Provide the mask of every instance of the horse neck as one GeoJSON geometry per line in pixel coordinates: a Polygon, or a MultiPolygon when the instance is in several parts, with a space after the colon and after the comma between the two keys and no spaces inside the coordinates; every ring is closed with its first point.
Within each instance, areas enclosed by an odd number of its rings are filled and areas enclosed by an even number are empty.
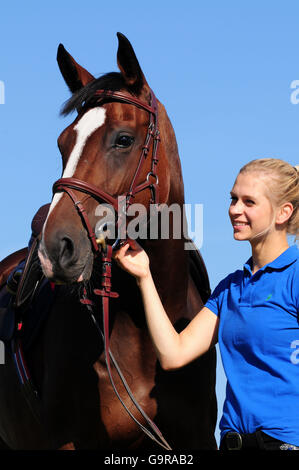
{"type": "Polygon", "coordinates": [[[188,282],[188,264],[187,251],[184,250],[184,241],[180,240],[158,240],[147,242],[145,248],[150,260],[150,265],[153,278],[163,304],[170,307],[174,304],[177,308],[180,304],[185,305],[186,301],[188,282]]]}
{"type": "Polygon", "coordinates": [[[186,308],[186,304],[188,284],[189,262],[188,252],[185,248],[184,232],[183,227],[186,219],[184,205],[184,189],[181,166],[175,134],[164,107],[159,104],[160,107],[159,112],[162,117],[160,121],[160,127],[165,147],[166,156],[169,166],[169,174],[170,182],[167,206],[175,205],[179,207],[181,216],[180,221],[180,239],[173,238],[173,231],[174,225],[172,219],[170,219],[169,226],[170,239],[147,240],[145,244],[145,248],[149,256],[152,274],[162,301],[164,305],[175,305],[177,310],[178,306],[182,303],[182,308],[186,308]]]}

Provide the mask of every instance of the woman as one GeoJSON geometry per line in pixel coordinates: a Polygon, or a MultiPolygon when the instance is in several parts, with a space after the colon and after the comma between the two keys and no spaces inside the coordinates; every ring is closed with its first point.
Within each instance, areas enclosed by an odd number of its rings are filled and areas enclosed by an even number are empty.
{"type": "Polygon", "coordinates": [[[163,308],[151,275],[148,257],[136,242],[127,243],[116,253],[115,258],[119,265],[135,277],[141,293],[150,334],[162,368],[168,370],[180,368],[204,353],[218,342],[227,379],[226,399],[220,424],[221,432],[220,450],[285,449],[299,450],[299,365],[295,359],[294,348],[299,342],[299,260],[297,245],[289,247],[287,235],[292,233],[298,237],[299,227],[299,178],[298,169],[281,160],[275,159],[260,159],[250,162],[241,169],[232,189],[229,214],[236,240],[247,240],[251,244],[252,256],[242,269],[231,274],[221,281],[203,308],[181,333],[176,332],[163,308]]]}

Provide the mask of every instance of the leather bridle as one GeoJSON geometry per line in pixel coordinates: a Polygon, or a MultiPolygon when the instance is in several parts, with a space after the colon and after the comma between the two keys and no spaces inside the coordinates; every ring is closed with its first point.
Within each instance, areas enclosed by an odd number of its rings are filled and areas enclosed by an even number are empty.
{"type": "MultiPolygon", "coordinates": [[[[87,231],[95,256],[101,255],[102,261],[102,267],[101,288],[93,291],[96,296],[100,296],[102,300],[103,326],[100,327],[93,313],[93,303],[87,296],[86,288],[83,292],[83,296],[79,301],[87,307],[96,326],[103,339],[106,365],[111,384],[118,398],[131,418],[138,424],[142,431],[166,450],[171,450],[171,448],[156,425],[148,416],[140,406],[133,395],[110,350],[109,343],[109,300],[118,296],[117,292],[112,292],[111,285],[112,250],[117,248],[117,242],[112,245],[104,243],[99,249],[99,242],[89,220],[87,213],[81,201],[77,197],[73,190],[86,194],[101,202],[105,202],[113,206],[114,210],[118,213],[118,197],[124,198],[126,206],[126,213],[136,194],[148,189],[151,193],[150,204],[159,204],[159,184],[157,172],[158,156],[158,147],[160,140],[160,135],[158,127],[158,104],[154,93],[150,89],[150,103],[148,104],[126,93],[116,91],[98,90],[95,94],[98,98],[96,102],[99,106],[108,101],[116,101],[133,105],[145,110],[149,113],[149,123],[145,140],[137,166],[128,191],[115,197],[91,184],[76,178],[61,178],[53,184],[53,194],[63,191],[71,198],[87,231]],[[111,369],[110,358],[132,402],[141,414],[151,430],[146,427],[135,418],[120,396],[114,382],[111,369]],[[152,142],[151,168],[143,182],[139,183],[141,173],[152,142]]],[[[120,213],[116,222],[120,223],[120,213]]]]}
{"type": "MultiPolygon", "coordinates": [[[[96,103],[101,104],[107,101],[117,101],[136,106],[148,112],[150,116],[146,137],[141,152],[137,166],[128,191],[116,197],[111,195],[105,191],[85,181],[75,178],[61,178],[54,183],[53,188],[53,193],[62,191],[68,194],[72,200],[78,212],[87,231],[88,236],[91,242],[93,250],[95,254],[99,254],[99,247],[96,241],[96,237],[88,218],[87,214],[81,201],[79,201],[73,191],[76,190],[85,193],[102,202],[105,202],[112,206],[115,211],[118,212],[118,198],[125,199],[125,210],[127,211],[135,195],[147,189],[151,190],[150,204],[159,204],[159,184],[157,172],[158,156],[158,147],[160,140],[160,133],[158,127],[158,107],[157,100],[151,89],[150,92],[151,97],[149,105],[138,99],[126,93],[115,91],[103,90],[99,90],[94,94],[98,98],[96,103]],[[152,147],[151,168],[147,174],[145,181],[139,183],[140,175],[147,157],[150,149],[151,141],[153,141],[152,147]]],[[[118,224],[120,215],[118,213],[118,224]]]]}

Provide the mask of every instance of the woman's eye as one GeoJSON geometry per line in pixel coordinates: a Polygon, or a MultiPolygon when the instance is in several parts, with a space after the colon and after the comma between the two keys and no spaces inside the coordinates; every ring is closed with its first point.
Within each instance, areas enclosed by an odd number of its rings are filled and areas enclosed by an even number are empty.
{"type": "Polygon", "coordinates": [[[131,146],[134,141],[134,138],[131,136],[123,135],[118,137],[115,143],[115,146],[121,148],[127,148],[131,146]]]}

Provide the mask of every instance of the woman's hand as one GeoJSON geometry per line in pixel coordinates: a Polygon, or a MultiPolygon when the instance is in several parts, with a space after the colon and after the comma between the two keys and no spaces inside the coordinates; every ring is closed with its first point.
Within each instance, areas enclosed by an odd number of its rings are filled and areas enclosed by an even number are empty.
{"type": "Polygon", "coordinates": [[[150,273],[149,264],[149,259],[146,253],[136,241],[132,240],[128,240],[128,242],[123,246],[115,253],[113,257],[120,267],[135,277],[137,281],[139,281],[144,278],[148,277],[150,273]]]}

